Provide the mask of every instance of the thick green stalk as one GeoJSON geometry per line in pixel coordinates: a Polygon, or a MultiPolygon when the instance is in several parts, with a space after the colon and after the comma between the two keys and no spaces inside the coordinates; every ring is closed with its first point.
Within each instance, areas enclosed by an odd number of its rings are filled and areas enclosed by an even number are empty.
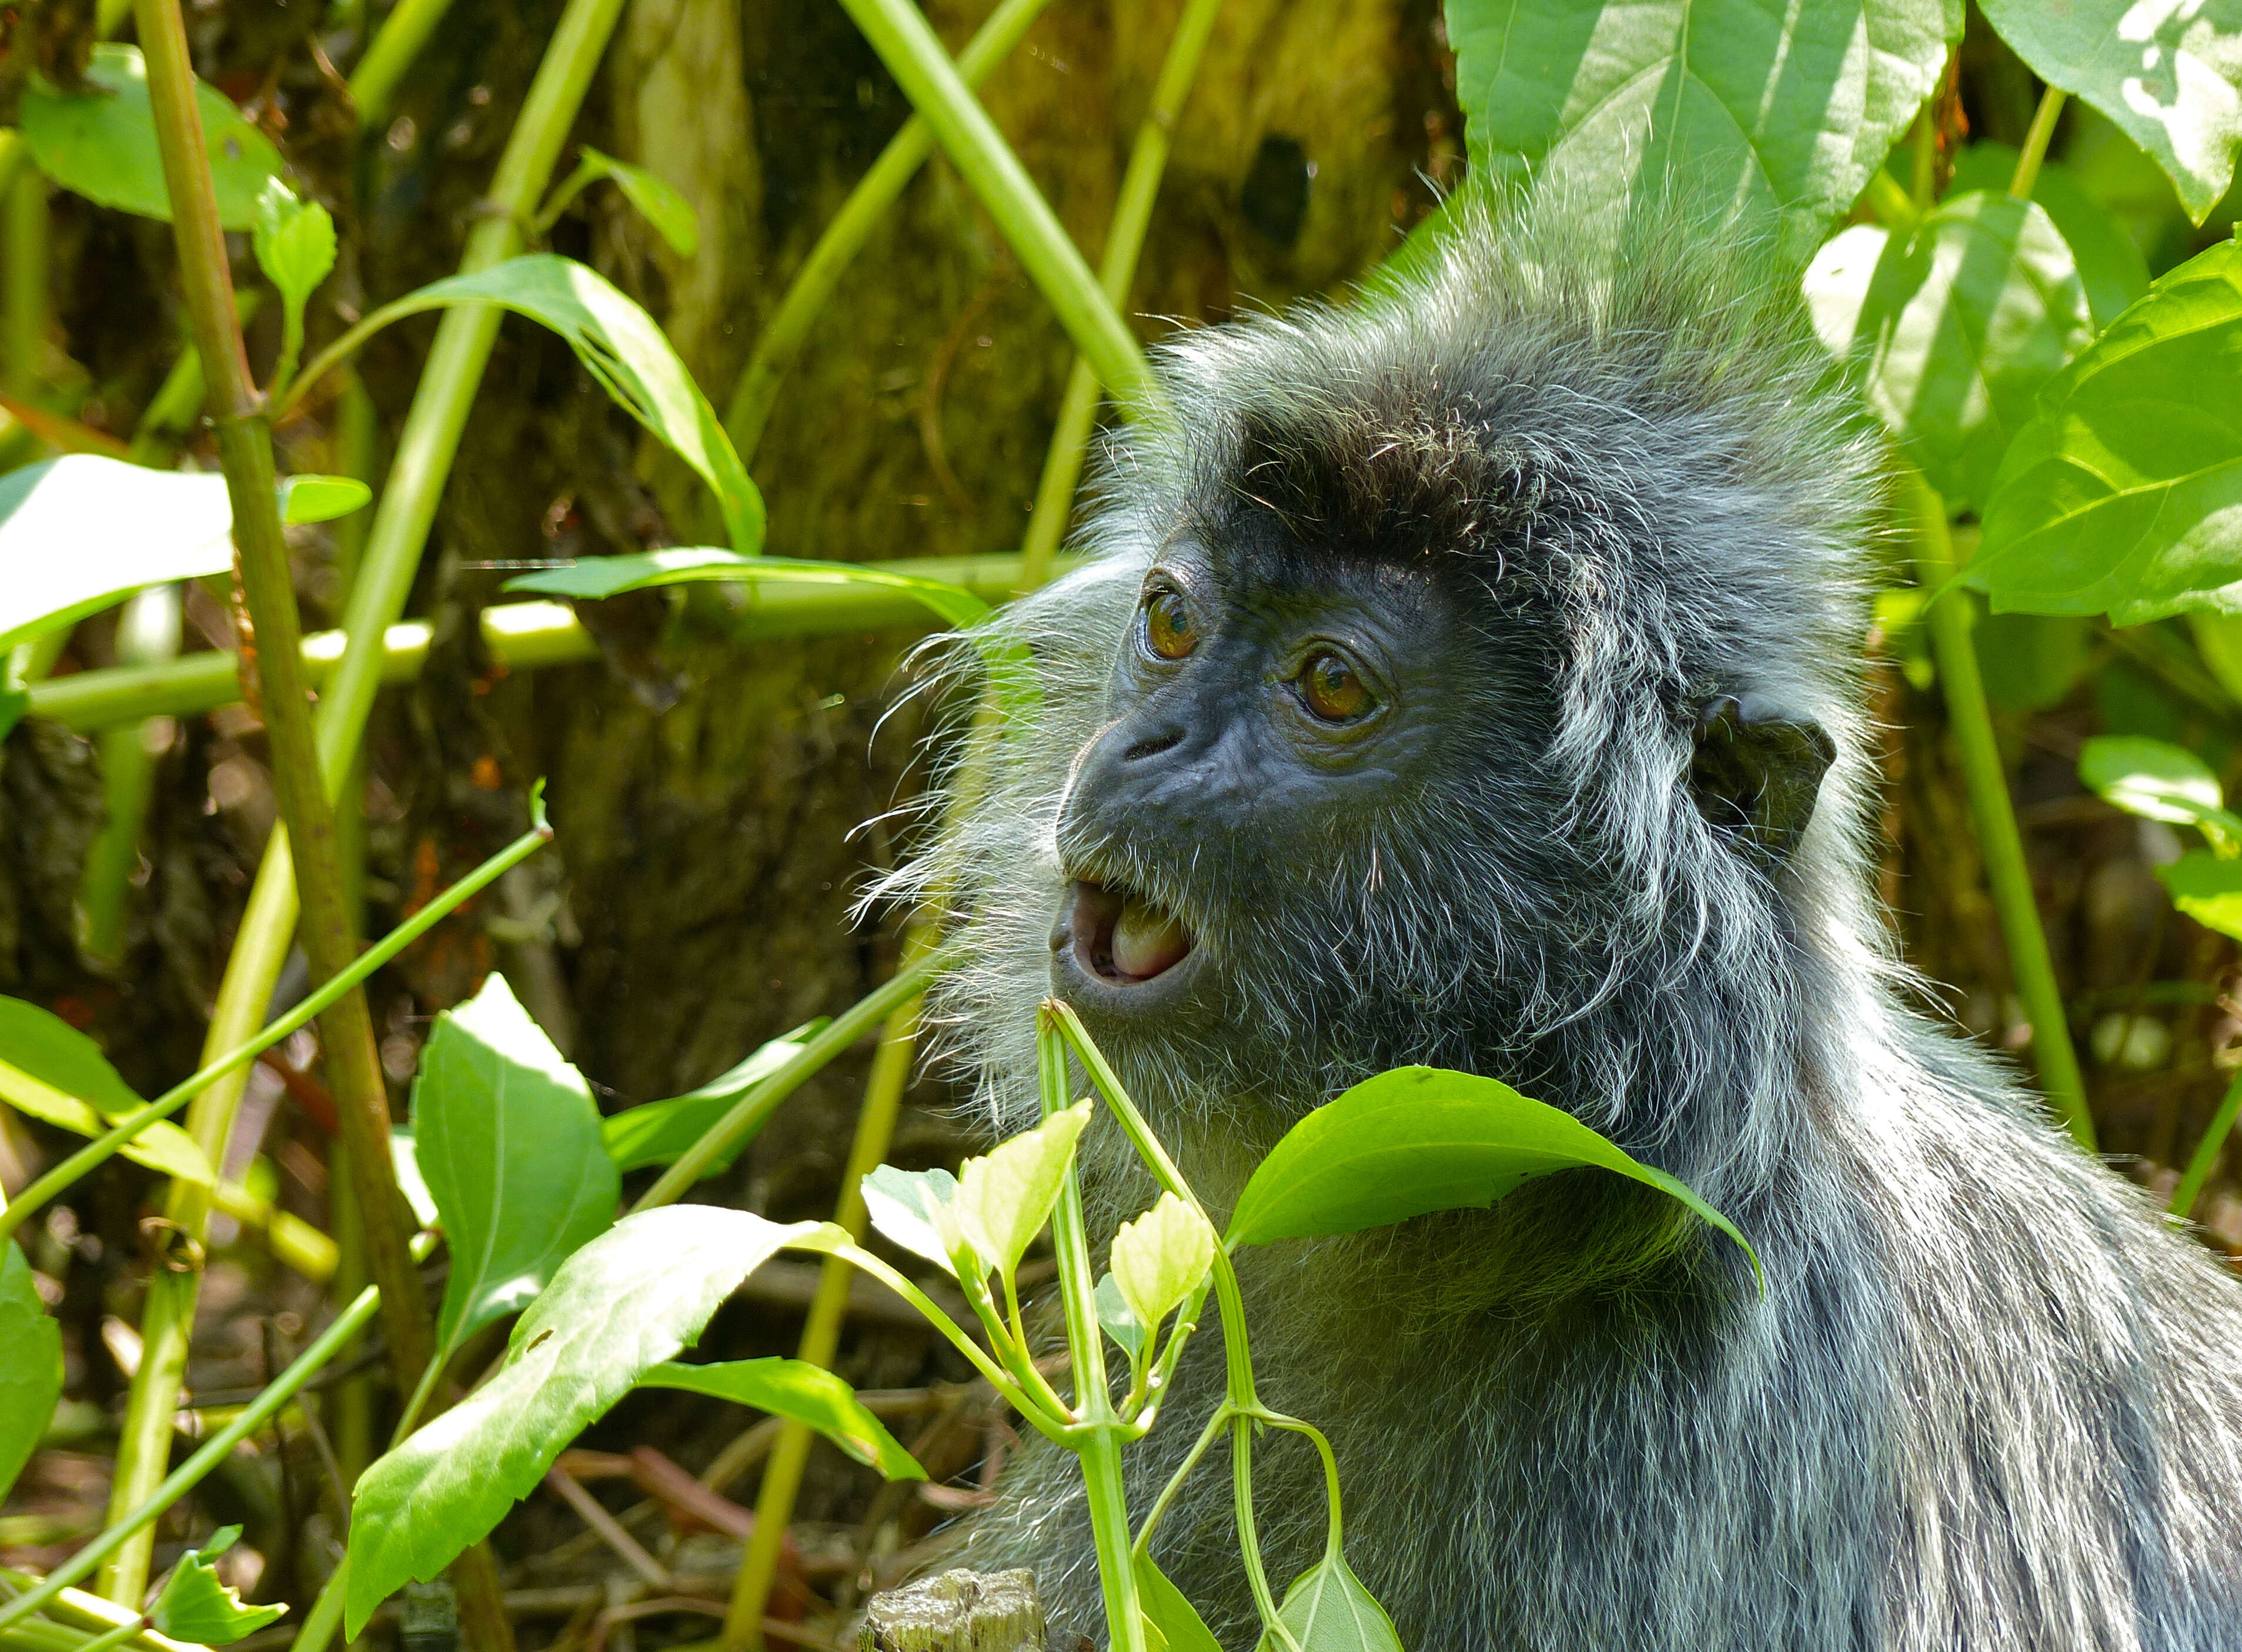
{"type": "Polygon", "coordinates": [[[1020,164],[962,79],[924,17],[910,0],[842,0],[990,216],[1094,371],[1131,419],[1164,416],[1164,402],[1138,342],[1020,164]]]}
{"type": "Polygon", "coordinates": [[[386,120],[398,84],[449,8],[450,0],[399,0],[388,13],[352,72],[348,84],[356,118],[362,129],[378,126],[386,120]]]}
{"type": "Polygon", "coordinates": [[[2032,1030],[2033,1055],[2050,1101],[2083,1149],[2096,1151],[2094,1129],[1999,752],[1972,639],[1974,613],[1968,593],[1949,587],[1956,567],[1945,502],[1919,473],[1910,470],[1904,481],[1916,521],[1917,579],[1932,595],[1928,612],[1936,667],[1959,753],[1988,878],[2019,997],[2032,1030]]]}
{"type": "MultiPolygon", "coordinates": [[[[1172,135],[1220,9],[1221,0],[1189,0],[1170,45],[1132,149],[1109,228],[1099,268],[1100,286],[1116,308],[1124,307],[1172,144],[1172,135]]],[[[1065,532],[1094,424],[1098,400],[1097,381],[1086,359],[1077,356],[1068,379],[1023,544],[1022,590],[1032,590],[1045,581],[1065,532]]]]}
{"type": "MultiPolygon", "coordinates": [[[[936,138],[923,118],[915,115],[898,131],[819,238],[757,341],[753,354],[736,380],[725,412],[725,426],[743,464],[751,464],[780,384],[835,287],[888,210],[933,151],[936,138]]],[[[969,88],[977,87],[1019,41],[1050,0],[1002,0],[957,58],[957,75],[969,88]]]]}
{"type": "MultiPolygon", "coordinates": [[[[731,1649],[758,1649],[763,1644],[762,1624],[807,1459],[816,1436],[802,1424],[788,1422],[773,1443],[758,1493],[755,1528],[748,1540],[725,1620],[722,1644],[731,1649]]],[[[889,1012],[866,1086],[834,1219],[861,1244],[869,1221],[860,1184],[886,1158],[912,1064],[920,997],[915,994],[889,1012]]],[[[838,1347],[855,1267],[842,1257],[829,1256],[823,1263],[795,1357],[820,1368],[831,1369],[838,1347]]],[[[906,945],[905,966],[924,960],[932,951],[931,937],[915,928],[906,945]]]]}
{"type": "Polygon", "coordinates": [[[2044,88],[2022,146],[2009,189],[2010,194],[2021,199],[2030,199],[2066,97],[2064,91],[2051,84],[2044,88]]]}
{"type": "Polygon", "coordinates": [[[2198,1144],[2175,1189],[2168,1209],[2173,1216],[2189,1217],[2204,1185],[2217,1165],[2242,1106],[2242,1075],[2239,1075],[2228,1087],[2217,1111],[2198,1144]]]}

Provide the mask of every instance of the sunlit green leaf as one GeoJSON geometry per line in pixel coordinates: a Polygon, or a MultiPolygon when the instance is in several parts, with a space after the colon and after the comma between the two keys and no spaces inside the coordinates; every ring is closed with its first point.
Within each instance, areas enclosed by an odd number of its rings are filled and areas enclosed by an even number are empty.
{"type": "Polygon", "coordinates": [[[2077,763],[2080,782],[2112,805],[2143,818],[2197,826],[2219,843],[2242,847],[2242,819],[2225,809],[2219,777],[2197,755],[2171,742],[2145,737],[2104,735],[2087,739],[2077,763]]]}
{"type": "Polygon", "coordinates": [[[2032,413],[2034,396],[2093,335],[2091,316],[2068,247],[2043,208],[2004,194],[1980,192],[1951,199],[1926,216],[1910,234],[1887,241],[1859,311],[1851,351],[1865,369],[1869,403],[1932,483],[1957,508],[1982,505],[2014,433],[2032,413]]]}
{"type": "MultiPolygon", "coordinates": [[[[133,45],[103,44],[95,45],[85,78],[93,91],[66,94],[35,78],[23,91],[19,116],[20,131],[37,165],[53,182],[103,205],[168,222],[170,212],[141,51],[133,45]]],[[[218,90],[198,79],[195,91],[221,222],[227,230],[250,230],[255,223],[257,198],[266,180],[282,171],[281,157],[270,141],[218,90]]]]}
{"type": "Polygon", "coordinates": [[[1442,1210],[1488,1206],[1533,1177],[1581,1166],[1599,1166],[1665,1192],[1732,1238],[1758,1267],[1749,1242],[1729,1220],[1677,1179],[1640,1163],[1573,1116],[1525,1097],[1497,1080],[1459,1071],[1415,1066],[1393,1069],[1358,1085],[1296,1124],[1258,1165],[1235,1205],[1227,1238],[1232,1244],[1265,1244],[1279,1239],[1353,1232],[1442,1210]]]}
{"type": "Polygon", "coordinates": [[[1875,273],[1890,236],[1883,226],[1865,224],[1849,226],[1818,249],[1803,274],[1802,287],[1817,336],[1834,354],[1844,355],[1852,348],[1861,311],[1875,273]]]}
{"type": "Polygon", "coordinates": [[[1133,1221],[1120,1225],[1111,1245],[1111,1275],[1137,1321],[1149,1334],[1205,1280],[1212,1267],[1217,1246],[1215,1233],[1204,1217],[1172,1192],[1164,1192],[1152,1208],[1133,1221]]]}
{"type": "Polygon", "coordinates": [[[1077,1141],[1091,1116],[1091,1105],[1086,1099],[1054,1114],[1032,1129],[997,1145],[989,1154],[967,1160],[961,1169],[952,1206],[965,1239],[982,1259],[1010,1279],[1025,1251],[1044,1225],[1058,1199],[1077,1141]]]}
{"type": "Polygon", "coordinates": [[[302,201],[278,178],[268,179],[258,197],[252,246],[258,265],[288,304],[300,308],[332,270],[336,259],[336,235],[330,216],[319,203],[302,201]]]}
{"type": "Polygon", "coordinates": [[[817,1223],[775,1224],[747,1212],[695,1204],[659,1208],[630,1216],[573,1254],[514,1326],[500,1371],[460,1405],[428,1423],[366,1470],[355,1487],[349,1538],[345,1633],[355,1639],[380,1603],[406,1581],[430,1580],[467,1547],[488,1534],[513,1504],[534,1488],[560,1452],[655,1366],[671,1359],[697,1336],[718,1306],[753,1269],[786,1244],[820,1234],[845,1244],[846,1234],[817,1223]]]}
{"type": "Polygon", "coordinates": [[[372,490],[366,482],[349,477],[301,473],[284,478],[280,483],[284,521],[292,524],[309,524],[333,520],[353,513],[371,502],[372,490]]]}
{"type": "Polygon", "coordinates": [[[959,1184],[950,1172],[938,1168],[913,1172],[883,1164],[863,1179],[861,1189],[871,1225],[889,1241],[941,1266],[955,1277],[958,1273],[957,1256],[963,1245],[954,1210],[959,1184]]]}
{"type": "Polygon", "coordinates": [[[453,1261],[437,1327],[441,1355],[447,1355],[480,1326],[527,1305],[567,1257],[612,1224],[619,1195],[618,1172],[602,1147],[598,1113],[584,1081],[520,1006],[502,976],[493,973],[473,1000],[440,1016],[424,1049],[411,1103],[417,1162],[438,1210],[453,1261]]]}
{"type": "Polygon", "coordinates": [[[2192,850],[2172,863],[2155,869],[2179,910],[2207,928],[2242,941],[2242,859],[2224,858],[2205,850],[2192,850]]]}
{"type": "Polygon", "coordinates": [[[1131,1306],[1112,1274],[1109,1273],[1099,1278],[1094,1292],[1094,1302],[1100,1325],[1109,1336],[1134,1360],[1143,1356],[1146,1328],[1131,1306]]]}
{"type": "MultiPolygon", "coordinates": [[[[2057,163],[2044,162],[2031,196],[2045,211],[2070,249],[2096,326],[2106,326],[2126,307],[2145,294],[2151,282],[2147,265],[2131,235],[2068,169],[2057,163]]],[[[1994,142],[1976,142],[1964,146],[1956,158],[1946,191],[1949,198],[1976,191],[2005,191],[2013,178],[2019,152],[2014,146],[1994,142]]]]}
{"type": "Polygon", "coordinates": [[[966,588],[923,576],[896,574],[876,566],[768,557],[742,557],[715,547],[685,547],[581,560],[567,566],[517,575],[507,581],[504,589],[582,600],[600,600],[632,591],[698,582],[798,583],[830,584],[899,592],[916,599],[952,627],[965,629],[988,616],[990,605],[966,588]]]}
{"type": "MultiPolygon", "coordinates": [[[[821,1017],[766,1044],[721,1076],[682,1095],[639,1105],[604,1118],[601,1129],[606,1150],[620,1171],[626,1172],[675,1160],[712,1127],[742,1095],[791,1060],[830,1020],[821,1017]]],[[[726,1171],[754,1138],[751,1132],[742,1137],[706,1167],[703,1178],[726,1171]]]]}
{"type": "Polygon", "coordinates": [[[395,1126],[391,1132],[392,1158],[399,1186],[420,1227],[433,1229],[439,1226],[440,1219],[434,1199],[420,1168],[416,1140],[409,1126],[395,1126]]]}
{"type": "Polygon", "coordinates": [[[2226,589],[2242,578],[2242,248],[2226,240],[2164,276],[2041,394],[2036,413],[2011,445],[1985,510],[1981,546],[1962,574],[2000,610],[2081,614],[2106,611],[2116,624],[2132,624],[2193,608],[2242,608],[2242,592],[2226,589]]]}
{"type": "Polygon", "coordinates": [[[640,1379],[639,1387],[675,1389],[711,1395],[799,1421],[823,1434],[853,1459],[880,1472],[889,1480],[924,1480],[924,1471],[840,1377],[815,1365],[792,1359],[768,1358],[703,1365],[666,1362],[652,1367],[640,1379]]]}
{"type": "Polygon", "coordinates": [[[644,310],[587,266],[558,256],[538,253],[433,283],[383,307],[379,316],[386,321],[434,308],[475,301],[492,302],[549,326],[568,343],[583,366],[614,399],[701,476],[715,494],[733,551],[745,554],[760,549],[764,528],[764,505],[717,417],[659,326],[644,310]]]}
{"type": "Polygon", "coordinates": [[[285,1603],[252,1606],[242,1602],[236,1590],[218,1579],[212,1561],[239,1536],[239,1526],[221,1528],[202,1545],[183,1556],[147,1613],[156,1631],[177,1642],[223,1646],[278,1621],[289,1609],[285,1603]]]}
{"type": "MultiPolygon", "coordinates": [[[[1293,1582],[1279,1608],[1279,1615],[1303,1652],[1402,1652],[1401,1643],[1389,1616],[1337,1554],[1330,1554],[1293,1582]]],[[[1265,1630],[1257,1652],[1280,1652],[1283,1644],[1265,1630]]]]}
{"type": "MultiPolygon", "coordinates": [[[[113,1118],[143,1105],[92,1040],[50,1011],[18,999],[0,997],[0,1099],[49,1124],[89,1138],[104,1132],[113,1118]]],[[[210,1161],[185,1131],[168,1120],[157,1120],[138,1134],[123,1151],[124,1157],[173,1177],[205,1185],[214,1179],[210,1161]]]]}
{"type": "Polygon", "coordinates": [[[690,203],[674,186],[648,170],[612,158],[586,144],[581,147],[579,167],[614,182],[679,257],[689,259],[696,254],[699,244],[697,218],[690,203]]]}
{"type": "Polygon", "coordinates": [[[2197,0],[2192,3],[2141,4],[2135,0],[1983,0],[1983,10],[2002,38],[2040,78],[2092,104],[2165,167],[2192,218],[2200,224],[2232,185],[2237,144],[2242,142],[2242,5],[2235,0],[2197,0]]]}
{"type": "Polygon", "coordinates": [[[59,1326],[50,1317],[34,1284],[32,1266],[12,1239],[0,1239],[0,1502],[37,1446],[59,1400],[64,1378],[59,1326]]]}
{"type": "Polygon", "coordinates": [[[0,475],[0,650],[112,605],[150,585],[224,573],[232,567],[231,508],[223,476],[159,471],[95,455],[72,453],[0,475]]]}
{"type": "Polygon", "coordinates": [[[1567,189],[1577,210],[1669,185],[1702,193],[1728,215],[1777,218],[1801,261],[1835,218],[1849,207],[1944,71],[1948,42],[1961,34],[1962,8],[1945,0],[1864,0],[1772,9],[1744,0],[1650,0],[1627,7],[1586,0],[1518,5],[1508,0],[1447,0],[1447,20],[1473,172],[1505,180],[1532,173],[1567,189]]]}
{"type": "Polygon", "coordinates": [[[1158,1631],[1169,1652],[1221,1652],[1220,1645],[1191,1602],[1146,1555],[1138,1555],[1133,1561],[1140,1608],[1150,1626],[1158,1631]]]}

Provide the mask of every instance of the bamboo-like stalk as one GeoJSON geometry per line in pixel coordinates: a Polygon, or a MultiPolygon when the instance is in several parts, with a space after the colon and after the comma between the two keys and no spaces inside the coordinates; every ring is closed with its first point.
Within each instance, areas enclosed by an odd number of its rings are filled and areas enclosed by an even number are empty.
{"type": "Polygon", "coordinates": [[[908,0],[842,0],[843,4],[985,209],[1092,369],[1131,419],[1165,416],[1164,400],[1137,340],[1022,166],[962,79],[922,13],[908,0]]]}
{"type": "MultiPolygon", "coordinates": [[[[1189,0],[1169,47],[1134,143],[1107,234],[1098,273],[1102,289],[1116,308],[1124,307],[1171,146],[1173,132],[1218,13],[1222,0],[1189,0]]],[[[1087,359],[1077,355],[1068,379],[1023,545],[1022,591],[1032,590],[1045,581],[1065,532],[1094,424],[1098,396],[1096,377],[1087,359]]]]}
{"type": "Polygon", "coordinates": [[[1988,879],[2020,999],[2031,1028],[2033,1056],[2049,1099],[2082,1149],[2095,1152],[2095,1132],[2000,755],[1972,639],[1974,613],[1967,594],[1950,585],[1956,568],[1946,502],[1920,473],[1910,469],[1903,482],[1915,523],[1917,578],[1931,596],[1927,615],[1938,678],[1958,749],[1988,879]]]}
{"type": "Polygon", "coordinates": [[[2067,95],[2061,89],[2050,84],[2044,88],[2021,149],[2008,192],[2019,198],[2030,199],[2067,95]]]}
{"type": "MultiPolygon", "coordinates": [[[[230,265],[195,96],[196,84],[178,0],[136,0],[135,9],[187,308],[232,504],[238,581],[262,649],[257,661],[280,812],[297,850],[295,873],[305,918],[302,938],[315,988],[344,973],[358,953],[333,851],[332,815],[319,771],[287,547],[279,510],[271,435],[237,323],[230,265]]],[[[363,991],[346,991],[319,1019],[328,1080],[348,1139],[371,1274],[380,1292],[390,1362],[400,1385],[410,1385],[427,1362],[433,1339],[390,1155],[387,1096],[363,991]]],[[[198,1297],[200,1244],[209,1212],[209,1189],[175,1180],[166,1198],[166,1218],[183,1241],[165,1260],[143,1314],[143,1362],[133,1383],[111,1494],[112,1525],[131,1514],[162,1473],[198,1297]]],[[[153,1534],[144,1528],[121,1535],[104,1568],[103,1593],[128,1605],[144,1591],[153,1534]]],[[[226,1125],[206,1118],[205,1152],[220,1163],[226,1125]]],[[[505,1652],[511,1637],[493,1597],[500,1638],[480,1640],[484,1652],[505,1652]]]]}
{"type": "MultiPolygon", "coordinates": [[[[754,353],[736,379],[724,414],[725,426],[743,465],[751,464],[780,384],[829,296],[884,214],[934,151],[935,136],[923,116],[914,115],[896,134],[826,227],[757,339],[754,353]]],[[[956,59],[957,74],[968,88],[976,88],[1015,47],[1050,0],[1002,0],[956,59]]]]}
{"type": "Polygon", "coordinates": [[[398,84],[450,7],[451,0],[399,0],[386,15],[347,80],[355,117],[362,129],[376,126],[386,119],[398,84]]]}

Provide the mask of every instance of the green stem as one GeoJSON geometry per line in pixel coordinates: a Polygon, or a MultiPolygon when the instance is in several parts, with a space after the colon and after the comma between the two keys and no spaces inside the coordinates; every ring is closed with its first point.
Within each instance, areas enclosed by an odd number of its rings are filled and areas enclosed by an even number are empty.
{"type": "Polygon", "coordinates": [[[321,1588],[310,1612],[304,1617],[288,1652],[325,1652],[341,1622],[347,1591],[348,1560],[346,1554],[321,1588]]]}
{"type": "Polygon", "coordinates": [[[1946,504],[1919,473],[1909,470],[1904,482],[1916,520],[1917,578],[1930,595],[1928,612],[1935,661],[1959,754],[1990,888],[2018,993],[2032,1031],[2032,1051],[2047,1096],[2080,1146],[2091,1153],[2096,1148],[2095,1132],[1999,752],[1972,638],[1975,613],[1967,593],[1950,587],[1956,567],[1946,504]]]}
{"type": "MultiPolygon", "coordinates": [[[[106,729],[98,742],[104,805],[103,828],[88,851],[80,881],[78,903],[80,947],[91,957],[113,965],[120,957],[131,878],[139,861],[139,841],[151,790],[157,753],[150,748],[171,725],[152,719],[106,729]]],[[[117,657],[128,667],[162,663],[177,655],[180,638],[181,593],[175,584],[146,588],[130,599],[120,612],[116,635],[117,657]]]]}
{"type": "Polygon", "coordinates": [[[2044,88],[2022,146],[2008,192],[2021,199],[2030,199],[2065,99],[2065,92],[2051,84],[2044,88]]]}
{"type": "Polygon", "coordinates": [[[0,1212],[0,1240],[3,1240],[26,1217],[115,1154],[150,1124],[166,1117],[230,1072],[245,1066],[264,1051],[279,1044],[415,941],[460,905],[551,839],[550,829],[540,825],[516,840],[440,895],[288,1012],[153,1100],[119,1118],[112,1128],[28,1185],[0,1212]]]}
{"type": "Polygon", "coordinates": [[[238,1444],[255,1434],[377,1313],[379,1293],[369,1286],[278,1377],[229,1424],[209,1439],[144,1500],[52,1572],[37,1587],[0,1605],[0,1629],[19,1622],[88,1575],[155,1521],[229,1456],[238,1444]]]}
{"type": "Polygon", "coordinates": [[[397,0],[354,68],[347,83],[361,131],[386,122],[398,84],[448,10],[452,0],[397,0]]]}
{"type": "Polygon", "coordinates": [[[1017,158],[961,78],[921,11],[908,0],[842,0],[844,5],[980,201],[1092,368],[1131,419],[1165,417],[1165,404],[1138,342],[1017,158]]]}
{"type": "Polygon", "coordinates": [[[2242,1112],[2242,1074],[2239,1074],[2227,1089],[2219,1105],[2195,1149],[2168,1205],[2172,1216],[2189,1217],[2202,1189],[2217,1165],[2239,1112],[2242,1112]]]}
{"type": "MultiPolygon", "coordinates": [[[[1116,308],[1125,306],[1171,146],[1172,137],[1223,0],[1190,0],[1173,36],[1137,135],[1108,230],[1099,270],[1100,287],[1116,308]]],[[[1097,381],[1085,358],[1078,357],[1071,368],[1034,501],[1024,545],[1023,590],[1034,589],[1044,581],[1064,535],[1096,417],[1097,381]]]]}
{"type": "MultiPolygon", "coordinates": [[[[889,208],[933,151],[936,138],[923,117],[915,115],[898,131],[824,230],[759,337],[753,354],[735,381],[723,419],[742,464],[751,464],[781,382],[827,300],[889,208]]],[[[977,87],[1017,44],[1050,0],[1002,0],[957,58],[957,71],[967,87],[977,87]]]]}
{"type": "Polygon", "coordinates": [[[941,952],[905,961],[893,977],[839,1016],[777,1071],[749,1090],[675,1162],[632,1208],[634,1213],[673,1203],[702,1177],[713,1163],[736,1143],[751,1138],[785,1098],[900,1007],[916,997],[944,960],[941,952]]]}
{"type": "Polygon", "coordinates": [[[1232,1421],[1234,1414],[1226,1400],[1211,1415],[1198,1440],[1170,1478],[1141,1524],[1132,1545],[1132,1556],[1148,1558],[1150,1540],[1159,1521],[1200,1461],[1232,1421]]]}

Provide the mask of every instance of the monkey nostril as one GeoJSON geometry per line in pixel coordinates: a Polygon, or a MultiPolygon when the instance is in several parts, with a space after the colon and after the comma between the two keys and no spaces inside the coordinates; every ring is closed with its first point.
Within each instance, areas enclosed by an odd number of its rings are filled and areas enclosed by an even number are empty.
{"type": "Polygon", "coordinates": [[[1171,726],[1145,735],[1131,743],[1123,752],[1123,762],[1135,762],[1153,757],[1172,749],[1182,742],[1185,737],[1185,731],[1178,727],[1171,726]]]}

